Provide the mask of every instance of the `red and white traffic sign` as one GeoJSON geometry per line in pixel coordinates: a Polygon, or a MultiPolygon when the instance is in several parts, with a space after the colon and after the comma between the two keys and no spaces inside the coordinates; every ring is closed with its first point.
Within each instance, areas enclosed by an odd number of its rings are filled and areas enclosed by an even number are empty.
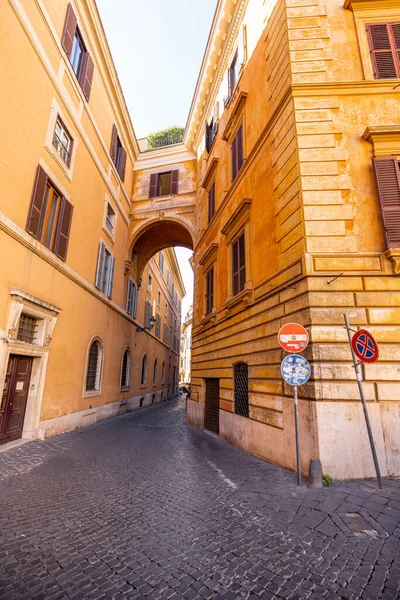
{"type": "Polygon", "coordinates": [[[309,342],[309,337],[308,333],[304,327],[298,324],[294,323],[290,323],[285,325],[279,330],[278,337],[279,343],[283,349],[291,353],[295,353],[303,351],[307,346],[309,342]]]}
{"type": "Polygon", "coordinates": [[[377,361],[379,356],[379,352],[377,344],[373,336],[368,331],[363,329],[355,333],[352,339],[352,347],[355,354],[361,361],[368,363],[372,363],[377,361]]]}

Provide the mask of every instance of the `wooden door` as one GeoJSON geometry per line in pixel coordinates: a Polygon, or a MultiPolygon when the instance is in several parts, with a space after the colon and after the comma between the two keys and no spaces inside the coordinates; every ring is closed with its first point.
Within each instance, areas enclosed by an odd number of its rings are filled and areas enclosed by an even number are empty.
{"type": "Polygon", "coordinates": [[[4,444],[22,437],[22,433],[30,380],[33,359],[29,357],[10,355],[8,364],[0,409],[0,444],[4,444]]]}
{"type": "Polygon", "coordinates": [[[206,381],[205,413],[204,422],[204,427],[208,430],[218,434],[219,432],[219,379],[207,378],[206,381]]]}

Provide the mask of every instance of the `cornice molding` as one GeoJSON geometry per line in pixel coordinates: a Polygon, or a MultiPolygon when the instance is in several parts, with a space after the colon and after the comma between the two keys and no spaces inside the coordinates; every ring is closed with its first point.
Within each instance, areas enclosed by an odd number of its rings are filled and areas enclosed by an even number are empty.
{"type": "Polygon", "coordinates": [[[249,197],[245,197],[239,204],[225,225],[222,227],[221,232],[223,235],[227,237],[227,244],[233,238],[239,229],[243,227],[246,222],[250,219],[250,211],[252,200],[253,199],[249,197]]]}
{"type": "Polygon", "coordinates": [[[308,95],[312,92],[319,96],[329,96],[333,94],[340,95],[366,95],[373,94],[394,93],[392,92],[400,93],[400,79],[386,79],[384,80],[375,80],[345,81],[337,82],[333,81],[305,83],[297,84],[292,83],[291,86],[293,97],[303,97],[308,95]]]}
{"type": "Polygon", "coordinates": [[[199,264],[205,267],[209,266],[211,263],[215,261],[217,256],[219,244],[217,243],[212,243],[207,249],[200,259],[199,264]]]}
{"type": "Polygon", "coordinates": [[[169,262],[172,270],[175,276],[175,283],[179,286],[181,293],[181,298],[186,297],[186,290],[184,286],[182,277],[175,251],[173,247],[168,247],[165,251],[168,257],[169,262]]]}
{"type": "Polygon", "coordinates": [[[196,160],[196,156],[194,152],[188,150],[184,143],[173,145],[146,151],[140,153],[134,165],[134,171],[156,168],[167,165],[196,160]]]}
{"type": "Polygon", "coordinates": [[[228,141],[232,138],[239,121],[241,119],[247,97],[247,92],[242,91],[235,100],[234,107],[230,116],[222,133],[222,138],[224,141],[228,141]]]}
{"type": "Polygon", "coordinates": [[[203,188],[207,188],[216,170],[219,160],[217,157],[214,157],[210,163],[210,164],[207,169],[203,179],[201,183],[201,187],[203,188]]]}
{"type": "Polygon", "coordinates": [[[367,141],[372,143],[374,147],[374,152],[375,156],[389,156],[393,155],[400,156],[400,123],[399,125],[383,126],[376,126],[368,127],[363,133],[362,138],[367,141]]]}
{"type": "Polygon", "coordinates": [[[363,10],[372,10],[376,11],[380,9],[389,9],[394,7],[398,8],[398,0],[345,0],[344,4],[344,8],[354,11],[363,10]]]}

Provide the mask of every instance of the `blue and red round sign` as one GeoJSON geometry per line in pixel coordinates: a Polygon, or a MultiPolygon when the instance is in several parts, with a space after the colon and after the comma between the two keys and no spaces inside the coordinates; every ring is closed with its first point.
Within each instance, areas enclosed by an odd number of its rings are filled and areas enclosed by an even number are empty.
{"type": "Polygon", "coordinates": [[[378,346],[373,336],[366,330],[362,329],[355,333],[352,339],[352,347],[355,354],[361,361],[368,363],[372,363],[377,361],[379,356],[378,346]]]}

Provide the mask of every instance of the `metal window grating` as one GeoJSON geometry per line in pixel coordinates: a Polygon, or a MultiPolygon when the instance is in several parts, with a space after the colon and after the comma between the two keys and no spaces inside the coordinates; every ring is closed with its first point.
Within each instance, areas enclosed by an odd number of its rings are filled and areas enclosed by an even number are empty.
{"type": "Polygon", "coordinates": [[[234,366],[234,374],[235,396],[235,413],[244,417],[249,417],[248,387],[248,365],[245,363],[239,363],[234,366]]]}
{"type": "Polygon", "coordinates": [[[128,387],[129,383],[129,350],[125,350],[123,357],[122,371],[121,380],[121,387],[123,388],[128,387]]]}
{"type": "Polygon", "coordinates": [[[86,385],[86,391],[92,391],[96,390],[97,376],[98,367],[99,351],[99,345],[97,341],[94,341],[91,346],[89,353],[88,366],[87,370],[86,385]]]}
{"type": "Polygon", "coordinates": [[[37,319],[26,314],[22,314],[20,318],[19,327],[17,335],[17,339],[29,343],[34,343],[36,333],[37,325],[37,319]]]}

